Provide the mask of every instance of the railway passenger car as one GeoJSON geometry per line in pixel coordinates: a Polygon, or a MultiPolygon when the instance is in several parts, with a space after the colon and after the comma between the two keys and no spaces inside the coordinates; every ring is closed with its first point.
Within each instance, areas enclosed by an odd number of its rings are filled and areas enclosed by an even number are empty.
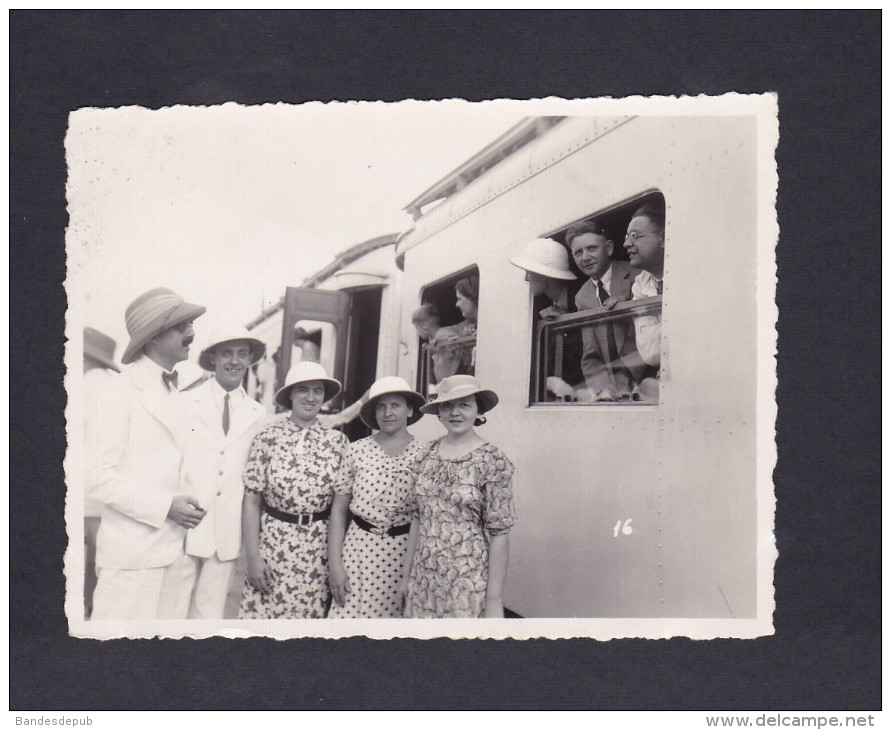
{"type": "MultiPolygon", "coordinates": [[[[476,336],[468,342],[475,374],[501,398],[480,433],[504,450],[516,465],[514,487],[519,521],[511,533],[511,558],[504,604],[521,617],[746,619],[756,616],[758,508],[756,484],[757,350],[756,264],[759,209],[755,117],[743,115],[690,116],[540,117],[523,121],[407,205],[414,225],[398,237],[357,248],[299,289],[290,290],[278,313],[251,323],[255,332],[283,320],[286,341],[299,321],[327,322],[321,350],[348,391],[334,410],[353,402],[377,376],[398,374],[429,395],[432,387],[425,348],[412,325],[411,313],[423,302],[436,303],[448,325],[461,317],[454,306],[454,283],[471,275],[479,278],[479,309],[476,336]],[[621,243],[633,211],[646,202],[665,206],[665,287],[661,296],[623,303],[610,312],[573,314],[545,324],[537,314],[546,302],[533,296],[521,270],[509,263],[535,237],[563,242],[569,226],[595,218],[616,242],[614,257],[628,258],[621,243]],[[554,348],[563,335],[649,314],[661,316],[661,357],[648,397],[633,392],[614,402],[565,395],[548,384],[562,373],[565,353],[554,348]]],[[[428,439],[444,433],[436,418],[426,417],[411,430],[428,439]]]]}

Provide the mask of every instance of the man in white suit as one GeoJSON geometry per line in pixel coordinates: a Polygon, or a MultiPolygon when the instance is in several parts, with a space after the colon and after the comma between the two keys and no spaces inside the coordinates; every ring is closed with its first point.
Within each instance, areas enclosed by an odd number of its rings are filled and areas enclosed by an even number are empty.
{"type": "Polygon", "coordinates": [[[186,535],[185,551],[194,561],[197,574],[188,614],[189,618],[222,619],[227,595],[241,547],[241,510],[244,491],[242,477],[253,438],[266,419],[267,413],[263,406],[247,396],[242,385],[249,368],[263,357],[266,348],[263,342],[250,336],[245,328],[231,327],[213,335],[208,346],[200,353],[199,364],[206,370],[213,371],[214,377],[188,393],[188,437],[186,442],[182,474],[182,491],[195,496],[208,511],[201,523],[186,535]]]}
{"type": "Polygon", "coordinates": [[[126,310],[126,325],[131,339],[120,361],[129,367],[116,379],[115,392],[108,392],[101,404],[100,427],[103,431],[100,482],[101,518],[97,541],[98,582],[94,602],[94,619],[117,620],[186,618],[190,590],[194,577],[194,566],[184,553],[185,532],[201,522],[204,512],[198,499],[179,491],[184,422],[174,365],[187,358],[194,335],[191,323],[205,312],[205,308],[187,302],[169,289],[154,289],[137,298],[126,310]]]}

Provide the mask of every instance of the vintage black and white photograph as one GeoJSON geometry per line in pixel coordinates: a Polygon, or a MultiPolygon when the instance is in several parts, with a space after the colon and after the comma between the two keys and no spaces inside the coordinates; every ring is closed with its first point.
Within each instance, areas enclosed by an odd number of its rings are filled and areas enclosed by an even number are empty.
{"type": "Polygon", "coordinates": [[[67,405],[65,605],[71,636],[92,638],[149,637],[596,638],[753,638],[773,633],[776,290],[777,98],[771,94],[710,97],[466,102],[462,100],[77,109],[70,114],[67,135],[67,405]]]}

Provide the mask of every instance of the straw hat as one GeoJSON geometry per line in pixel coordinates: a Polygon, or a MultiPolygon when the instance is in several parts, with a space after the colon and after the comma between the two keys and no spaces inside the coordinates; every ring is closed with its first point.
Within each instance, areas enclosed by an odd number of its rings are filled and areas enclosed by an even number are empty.
{"type": "Polygon", "coordinates": [[[299,383],[315,381],[319,381],[323,383],[325,391],[325,402],[329,401],[340,393],[342,386],[340,382],[328,376],[323,366],[318,363],[310,361],[302,361],[290,368],[285,379],[285,383],[275,394],[274,401],[283,408],[291,409],[290,390],[299,383]]]}
{"type": "Polygon", "coordinates": [[[210,343],[200,353],[198,363],[203,369],[210,371],[216,370],[212,361],[214,349],[220,345],[231,342],[244,341],[249,344],[251,355],[251,366],[259,361],[265,353],[266,349],[265,343],[251,336],[246,328],[242,326],[228,326],[214,332],[208,342],[210,343]]]}
{"type": "Polygon", "coordinates": [[[100,364],[104,367],[120,372],[120,369],[114,360],[114,355],[116,348],[116,343],[114,339],[95,329],[86,326],[83,331],[84,356],[89,358],[100,364]]]}
{"type": "Polygon", "coordinates": [[[566,280],[573,280],[577,278],[570,269],[568,252],[565,247],[552,239],[538,238],[528,243],[521,255],[509,260],[513,265],[530,272],[555,279],[566,280]]]}
{"type": "Polygon", "coordinates": [[[438,385],[438,394],[436,399],[421,407],[421,412],[429,414],[437,414],[440,404],[478,394],[481,402],[480,415],[489,411],[496,406],[499,400],[494,391],[483,389],[476,377],[469,375],[455,375],[443,379],[438,385]]]}
{"type": "Polygon", "coordinates": [[[426,403],[426,399],[420,394],[414,391],[404,379],[396,376],[386,376],[377,380],[368,391],[368,400],[362,407],[360,411],[360,418],[370,428],[379,430],[375,409],[378,399],[384,395],[395,394],[402,395],[413,408],[413,413],[407,420],[407,426],[417,422],[423,415],[420,409],[426,403]]]}
{"type": "Polygon", "coordinates": [[[122,364],[129,364],[136,360],[141,353],[143,346],[155,336],[181,323],[195,319],[206,312],[205,307],[185,302],[179,295],[166,288],[157,288],[145,293],[132,302],[127,308],[125,316],[127,329],[131,339],[121,358],[122,364]]]}

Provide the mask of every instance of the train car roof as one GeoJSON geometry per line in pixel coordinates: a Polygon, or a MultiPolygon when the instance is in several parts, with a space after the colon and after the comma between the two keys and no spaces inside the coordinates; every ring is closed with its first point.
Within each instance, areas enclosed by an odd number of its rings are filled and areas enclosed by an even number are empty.
{"type": "Polygon", "coordinates": [[[422,193],[402,209],[417,221],[421,216],[423,207],[452,195],[512,154],[541,135],[562,120],[562,116],[527,117],[525,118],[422,193]]]}

